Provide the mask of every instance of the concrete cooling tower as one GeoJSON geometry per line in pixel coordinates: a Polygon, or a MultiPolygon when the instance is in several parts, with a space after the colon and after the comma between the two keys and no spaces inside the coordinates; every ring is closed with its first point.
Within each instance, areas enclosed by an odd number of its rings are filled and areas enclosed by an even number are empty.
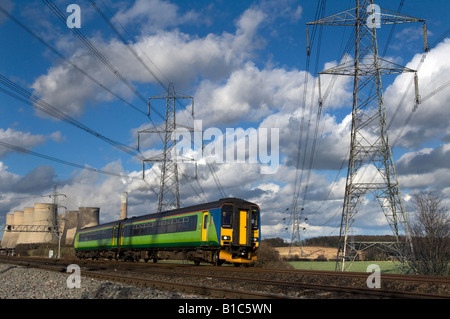
{"type": "MultiPolygon", "coordinates": [[[[23,217],[23,221],[22,225],[29,226],[33,225],[34,207],[25,207],[24,210],[23,217]]],[[[27,232],[20,232],[18,237],[17,244],[26,244],[30,243],[29,238],[31,233],[27,232]]]]}
{"type": "MultiPolygon", "coordinates": [[[[62,236],[61,240],[61,244],[66,245],[72,245],[76,232],[82,228],[99,225],[99,220],[100,208],[94,207],[80,207],[78,211],[66,211],[65,215],[58,215],[58,224],[59,230],[62,236]]],[[[17,226],[44,226],[44,229],[52,228],[54,224],[54,206],[50,203],[37,203],[32,207],[27,207],[22,211],[16,211],[12,214],[6,214],[6,225],[10,225],[13,228],[17,226]]],[[[1,248],[15,248],[19,244],[30,244],[53,243],[57,243],[57,237],[49,232],[15,232],[5,230],[1,244],[1,248]]]]}
{"type": "MultiPolygon", "coordinates": [[[[13,227],[19,226],[23,225],[23,218],[24,212],[22,211],[14,211],[13,225],[13,227]]],[[[10,242],[8,243],[9,247],[7,248],[15,248],[17,245],[20,234],[20,232],[11,232],[10,238],[10,242]]]]}
{"type": "MultiPolygon", "coordinates": [[[[42,226],[53,227],[53,218],[54,220],[53,213],[54,215],[53,208],[53,204],[43,203],[36,203],[34,206],[33,225],[42,226]]],[[[29,239],[31,243],[48,243],[52,242],[53,237],[51,233],[47,232],[30,232],[29,235],[30,239],[29,239]]]]}
{"type": "Polygon", "coordinates": [[[77,230],[78,222],[78,211],[73,211],[67,210],[64,218],[65,220],[65,224],[64,229],[62,235],[62,244],[71,245],[73,244],[74,237],[77,230]]]}
{"type": "MultiPolygon", "coordinates": [[[[3,235],[2,242],[1,241],[2,248],[10,248],[11,236],[12,232],[7,232],[9,231],[5,230],[3,235]]],[[[7,214],[6,217],[6,225],[13,225],[14,223],[14,215],[12,214],[7,214]]]]}
{"type": "Polygon", "coordinates": [[[87,227],[95,226],[99,225],[99,216],[100,208],[92,207],[79,207],[78,222],[78,230],[87,227]]]}

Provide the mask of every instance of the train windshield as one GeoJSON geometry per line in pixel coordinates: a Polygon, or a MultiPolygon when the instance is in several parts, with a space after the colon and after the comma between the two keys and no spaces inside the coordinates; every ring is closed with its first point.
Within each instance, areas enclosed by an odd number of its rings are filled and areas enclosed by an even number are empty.
{"type": "Polygon", "coordinates": [[[259,228],[259,209],[255,207],[252,207],[251,214],[251,219],[252,229],[256,230],[257,229],[259,228]]]}
{"type": "Polygon", "coordinates": [[[232,228],[233,206],[228,204],[224,204],[222,208],[222,227],[225,228],[232,228]]]}

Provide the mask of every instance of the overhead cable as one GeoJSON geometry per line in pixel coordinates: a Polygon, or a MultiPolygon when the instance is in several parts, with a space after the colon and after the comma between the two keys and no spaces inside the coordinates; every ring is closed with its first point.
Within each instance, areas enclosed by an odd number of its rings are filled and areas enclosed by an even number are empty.
{"type": "Polygon", "coordinates": [[[108,171],[94,168],[84,165],[82,165],[64,160],[54,157],[33,151],[14,145],[4,142],[0,141],[0,146],[6,147],[21,153],[28,154],[48,160],[56,162],[61,164],[70,166],[103,174],[118,177],[133,179],[141,179],[139,178],[127,175],[108,171]]]}
{"type": "Polygon", "coordinates": [[[43,45],[49,49],[55,54],[73,67],[92,81],[117,98],[129,106],[142,114],[146,115],[147,113],[135,106],[98,81],[85,71],[81,68],[75,64],[69,59],[67,58],[56,49],[25,25],[16,18],[7,12],[4,8],[0,6],[0,11],[4,14],[10,19],[26,31],[36,39],[42,43],[43,45]]]}
{"type": "MultiPolygon", "coordinates": [[[[148,99],[134,87],[132,83],[121,74],[106,58],[96,47],[92,42],[88,40],[78,28],[71,28],[72,31],[85,46],[106,66],[118,79],[128,87],[130,91],[134,93],[142,102],[148,104],[148,99]]],[[[52,1],[48,0],[42,0],[54,13],[62,22],[66,26],[66,18],[64,14],[60,11],[52,1]]],[[[161,120],[165,118],[161,113],[156,110],[154,110],[156,114],[161,117],[161,120]]]]}
{"type": "Polygon", "coordinates": [[[88,127],[65,113],[58,108],[46,102],[22,87],[11,81],[4,76],[0,74],[0,83],[10,90],[7,90],[0,87],[0,90],[9,95],[21,101],[30,105],[43,112],[78,128],[83,130],[96,137],[135,157],[142,158],[135,150],[119,142],[113,140],[88,127]]]}

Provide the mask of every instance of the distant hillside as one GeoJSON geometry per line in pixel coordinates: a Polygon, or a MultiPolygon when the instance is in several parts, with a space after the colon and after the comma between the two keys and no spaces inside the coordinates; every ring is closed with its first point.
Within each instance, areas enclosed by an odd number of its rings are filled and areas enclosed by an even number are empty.
{"type": "MultiPolygon", "coordinates": [[[[263,242],[268,244],[277,250],[282,258],[288,260],[334,260],[336,257],[339,240],[338,236],[326,236],[320,237],[309,238],[302,241],[302,245],[294,244],[292,248],[290,248],[291,244],[280,238],[274,238],[264,239],[263,242]]],[[[386,260],[389,256],[388,252],[377,249],[377,247],[371,247],[363,251],[359,257],[362,260],[386,260]]],[[[349,238],[350,241],[359,242],[395,242],[395,237],[387,235],[382,236],[364,235],[356,235],[349,238]]]]}
{"type": "MultiPolygon", "coordinates": [[[[304,239],[301,244],[305,247],[310,246],[328,247],[337,248],[339,241],[339,236],[322,236],[318,237],[315,237],[304,239]]],[[[357,242],[391,242],[396,241],[395,237],[391,235],[373,236],[375,235],[354,235],[356,236],[351,236],[349,240],[357,242]]],[[[290,246],[290,243],[285,241],[281,238],[269,238],[262,241],[269,243],[273,247],[286,247],[290,246]]]]}
{"type": "Polygon", "coordinates": [[[292,252],[290,247],[279,247],[275,248],[278,252],[281,258],[289,260],[291,259],[294,260],[335,260],[337,251],[335,248],[331,248],[314,246],[307,247],[292,247],[292,252]]]}

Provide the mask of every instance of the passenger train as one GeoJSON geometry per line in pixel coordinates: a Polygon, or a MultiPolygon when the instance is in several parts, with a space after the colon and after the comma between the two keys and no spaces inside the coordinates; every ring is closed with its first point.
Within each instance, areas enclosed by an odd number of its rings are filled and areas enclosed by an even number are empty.
{"type": "Polygon", "coordinates": [[[74,246],[77,257],[96,259],[100,258],[119,259],[134,261],[142,259],[146,261],[152,260],[156,262],[162,259],[190,260],[196,263],[206,262],[216,265],[220,265],[227,261],[236,265],[248,264],[257,260],[256,254],[261,240],[260,209],[258,205],[241,199],[233,198],[226,198],[213,202],[205,203],[193,206],[111,222],[96,226],[81,229],[75,234],[74,246]]]}

